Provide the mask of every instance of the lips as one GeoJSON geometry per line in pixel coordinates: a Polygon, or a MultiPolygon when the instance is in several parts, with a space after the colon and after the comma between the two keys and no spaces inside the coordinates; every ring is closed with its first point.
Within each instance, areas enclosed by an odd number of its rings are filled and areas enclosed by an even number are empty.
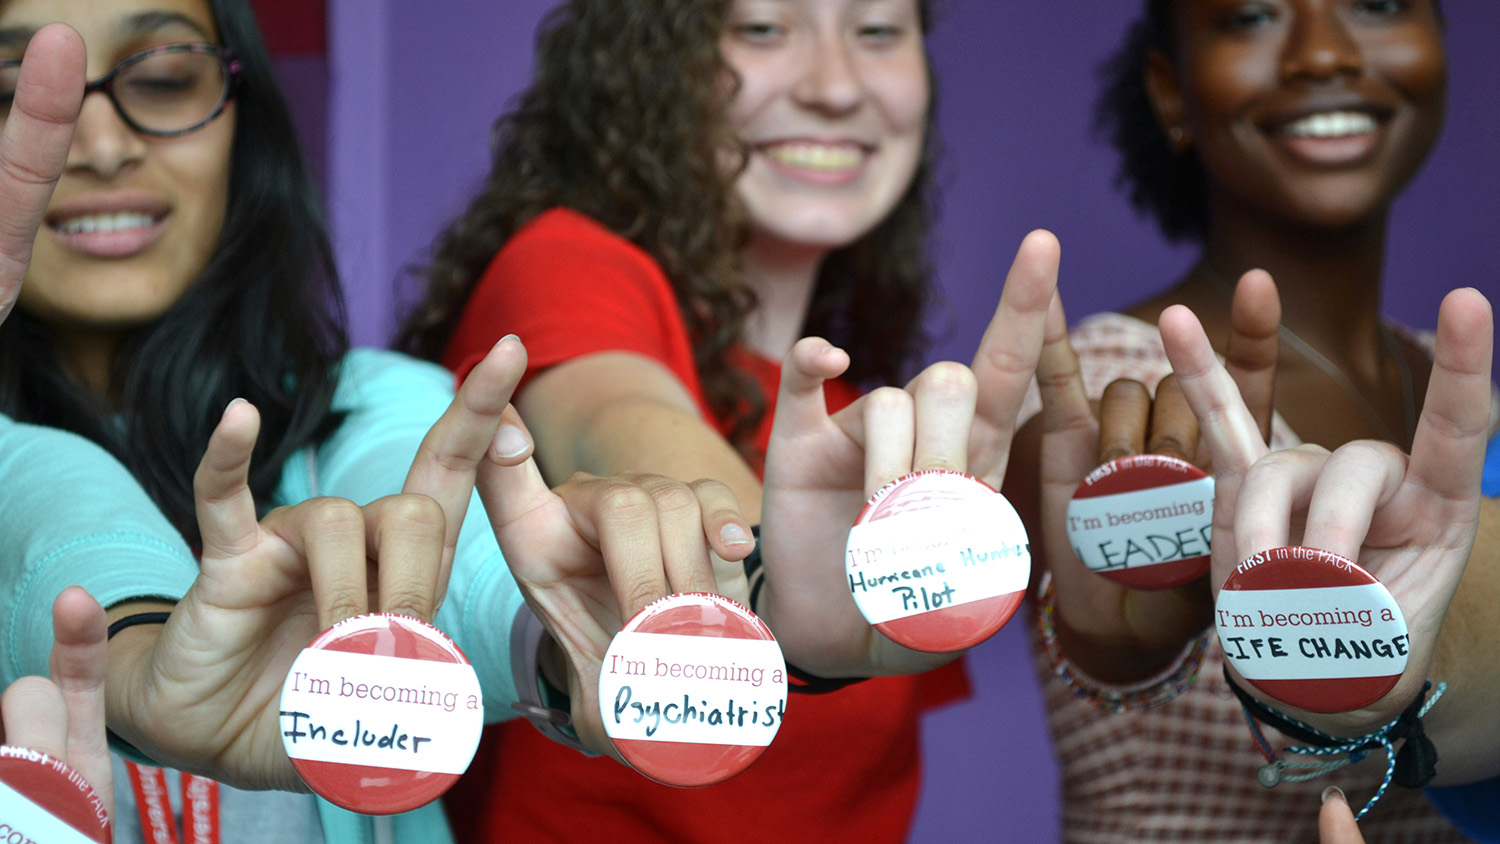
{"type": "Polygon", "coordinates": [[[59,205],[47,215],[46,225],[54,240],[65,249],[90,257],[105,259],[128,257],[148,249],[164,233],[164,221],[169,213],[167,206],[153,197],[139,194],[117,194],[104,196],[86,197],[59,205]]]}
{"type": "Polygon", "coordinates": [[[1267,133],[1275,145],[1293,157],[1308,164],[1321,167],[1338,167],[1362,163],[1374,152],[1384,133],[1384,127],[1389,117],[1387,112],[1365,107],[1333,107],[1314,111],[1307,111],[1275,122],[1268,127],[1267,133]]]}

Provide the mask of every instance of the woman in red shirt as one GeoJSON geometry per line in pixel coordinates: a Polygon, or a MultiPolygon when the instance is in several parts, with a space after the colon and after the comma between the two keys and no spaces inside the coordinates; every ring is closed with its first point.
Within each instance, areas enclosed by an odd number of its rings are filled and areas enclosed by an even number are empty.
{"type": "MultiPolygon", "coordinates": [[[[850,370],[827,386],[830,411],[852,401],[863,383],[899,383],[920,347],[922,315],[930,294],[926,247],[931,159],[931,90],[924,44],[928,10],[917,0],[797,0],[790,2],[663,0],[648,10],[607,0],[576,0],[557,9],[542,26],[535,83],[498,124],[492,172],[480,195],[438,241],[425,300],[404,327],[403,347],[460,370],[506,332],[522,336],[531,357],[517,403],[536,437],[540,465],[549,478],[640,469],[679,478],[712,477],[731,485],[752,522],[758,522],[762,469],[780,363],[800,336],[820,334],[849,351],[850,370]]],[[[961,668],[953,664],[919,676],[877,678],[825,695],[797,697],[776,742],[752,768],[725,784],[690,792],[660,786],[608,759],[587,759],[518,722],[502,726],[482,803],[475,808],[484,840],[580,840],[606,834],[611,841],[840,839],[902,842],[913,814],[918,784],[917,725],[922,709],[967,693],[961,668]]],[[[1023,249],[1029,312],[1038,330],[1055,282],[1056,241],[1036,235],[1023,249]]],[[[744,574],[732,566],[717,571],[719,591],[744,599],[744,574]]],[[[776,572],[768,550],[766,570],[790,594],[797,565],[776,572]]],[[[1001,473],[1009,433],[988,458],[1001,473]]],[[[666,563],[673,589],[693,582],[666,563]]],[[[974,380],[957,373],[957,392],[974,393],[974,380]]],[[[935,389],[953,369],[922,376],[935,389]]]]}

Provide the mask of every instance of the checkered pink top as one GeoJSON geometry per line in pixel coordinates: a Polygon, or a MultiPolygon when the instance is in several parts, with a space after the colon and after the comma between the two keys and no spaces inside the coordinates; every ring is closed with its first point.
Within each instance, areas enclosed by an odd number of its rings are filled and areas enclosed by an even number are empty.
{"type": "MultiPolygon", "coordinates": [[[[1384,774],[1384,755],[1377,753],[1360,763],[1304,783],[1284,783],[1270,790],[1259,786],[1255,774],[1265,761],[1253,742],[1238,703],[1223,678],[1223,654],[1214,640],[1206,652],[1197,681],[1180,696],[1154,709],[1109,715],[1078,696],[1054,674],[1039,646],[1035,663],[1045,694],[1053,743],[1063,769],[1063,839],[1070,844],[1117,844],[1141,842],[1284,842],[1316,844],[1320,793],[1330,785],[1340,786],[1357,807],[1375,792],[1384,774]]],[[[1133,377],[1153,387],[1170,370],[1155,327],[1122,315],[1106,314],[1085,319],[1071,334],[1089,394],[1097,398],[1114,378],[1133,377]]],[[[1413,844],[1467,841],[1428,804],[1420,792],[1394,786],[1360,824],[1368,844],[1413,844]]],[[[1280,449],[1300,442],[1279,417],[1274,420],[1272,446],[1280,449]]],[[[1041,409],[1034,386],[1022,415],[1023,420],[1041,409]]],[[[1267,738],[1278,748],[1292,744],[1273,729],[1265,728],[1267,738]]]]}

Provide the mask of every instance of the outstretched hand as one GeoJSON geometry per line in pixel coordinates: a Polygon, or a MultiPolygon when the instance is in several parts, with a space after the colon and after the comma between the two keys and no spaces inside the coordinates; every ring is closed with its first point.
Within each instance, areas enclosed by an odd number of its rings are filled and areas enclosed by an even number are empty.
{"type": "Polygon", "coordinates": [[[0,698],[0,744],[25,747],[44,753],[69,765],[86,779],[104,804],[105,811],[113,816],[113,782],[105,728],[106,621],[104,611],[84,589],[74,586],[63,591],[53,603],[53,645],[50,662],[50,678],[24,676],[11,684],[0,698]]]}
{"type": "Polygon", "coordinates": [[[970,366],[945,361],[927,368],[903,389],[881,387],[830,417],[821,386],[847,369],[848,356],[818,337],[800,340],[785,362],[766,464],[762,538],[765,581],[756,609],[776,633],[789,662],[820,675],[832,677],[913,673],[950,661],[956,654],[922,654],[899,646],[876,631],[861,615],[845,581],[843,560],[850,527],[867,498],[890,481],[914,471],[936,469],[967,472],[998,489],[1005,475],[1018,410],[1036,368],[1048,306],[1055,296],[1060,249],[1053,235],[1038,231],[1024,239],[1007,278],[997,310],[970,366]]]}
{"type": "MultiPolygon", "coordinates": [[[[1199,445],[1199,425],[1184,401],[1179,381],[1170,375],[1159,384],[1155,402],[1140,382],[1116,381],[1107,388],[1096,417],[1085,389],[1078,360],[1069,340],[1060,302],[1049,315],[1045,343],[1037,373],[1043,407],[1040,467],[1042,540],[1045,559],[1054,579],[1059,636],[1070,660],[1101,681],[1126,682],[1148,676],[1178,654],[1186,641],[1201,633],[1211,621],[1212,597],[1206,579],[1170,590],[1133,590],[1090,571],[1075,555],[1065,527],[1068,504],[1086,475],[1104,462],[1144,451],[1178,457],[1211,471],[1218,468],[1199,445]]],[[[1247,272],[1237,287],[1231,307],[1231,332],[1226,349],[1226,373],[1250,408],[1244,435],[1265,446],[1271,426],[1280,306],[1274,285],[1266,272],[1247,272]]],[[[1214,546],[1219,548],[1217,504],[1216,500],[1214,546]]]]}
{"type": "Polygon", "coordinates": [[[18,78],[14,98],[0,134],[0,250],[0,324],[4,321],[17,299],[29,265],[33,244],[56,183],[63,171],[82,100],[86,72],[84,45],[78,34],[64,24],[51,24],[40,29],[30,40],[18,78]]]}
{"type": "Polygon", "coordinates": [[[1410,457],[1388,443],[1356,440],[1331,453],[1315,445],[1269,453],[1231,378],[1215,359],[1196,317],[1184,307],[1169,308],[1161,316],[1162,341],[1200,423],[1217,472],[1212,579],[1217,588],[1243,558],[1277,547],[1296,543],[1329,551],[1356,561],[1386,584],[1406,616],[1411,645],[1406,671],[1392,692],[1363,710],[1332,716],[1290,710],[1294,716],[1334,734],[1361,735],[1395,718],[1415,696],[1430,673],[1440,629],[1473,547],[1480,513],[1480,481],[1490,410],[1493,320],[1489,304],[1477,291],[1462,288],[1447,295],[1440,311],[1434,367],[1410,457]],[[1294,520],[1304,513],[1307,525],[1299,537],[1294,520]]]}
{"type": "Polygon", "coordinates": [[[600,667],[611,640],[628,619],[657,599],[676,592],[719,592],[714,575],[714,559],[738,562],[754,548],[748,526],[730,489],[719,482],[702,480],[687,484],[654,474],[601,478],[581,473],[554,489],[548,489],[533,460],[515,466],[492,461],[480,469],[477,485],[513,575],[532,609],[547,629],[555,649],[541,667],[555,686],[569,689],[572,725],[584,746],[593,752],[618,756],[606,734],[596,699],[600,667]]]}
{"type": "Polygon", "coordinates": [[[274,510],[259,522],[248,482],[249,463],[259,424],[258,412],[245,401],[230,404],[213,435],[194,482],[203,551],[200,576],[161,629],[142,625],[122,631],[111,644],[109,721],[119,735],[158,762],[245,788],[303,789],[281,745],[279,692],[293,661],[317,633],[342,620],[374,609],[431,620],[441,602],[456,535],[473,490],[475,469],[487,454],[500,461],[525,459],[531,444],[524,439],[520,456],[493,447],[502,424],[520,425],[507,401],[524,368],[524,350],[509,338],[492,349],[426,437],[410,470],[405,493],[382,498],[362,507],[344,499],[318,498],[274,510]]]}

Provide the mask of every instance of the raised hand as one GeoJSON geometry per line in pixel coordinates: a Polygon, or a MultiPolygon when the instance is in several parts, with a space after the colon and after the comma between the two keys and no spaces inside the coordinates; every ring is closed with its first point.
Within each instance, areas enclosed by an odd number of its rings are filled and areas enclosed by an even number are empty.
{"type": "Polygon", "coordinates": [[[605,732],[596,698],[600,665],[612,638],[629,618],[653,601],[672,592],[717,592],[713,559],[740,561],[753,549],[749,528],[729,487],[713,480],[685,484],[655,474],[602,478],[581,473],[550,491],[532,460],[511,467],[493,460],[480,469],[477,485],[513,575],[534,612],[546,627],[556,648],[544,666],[553,685],[569,689],[573,727],[586,748],[618,757],[605,732]]]}
{"type": "MultiPolygon", "coordinates": [[[[1170,376],[1159,384],[1155,402],[1140,382],[1116,381],[1106,389],[1097,416],[1091,406],[1069,338],[1060,302],[1049,313],[1045,344],[1037,372],[1043,406],[1040,461],[1042,549],[1054,581],[1059,643],[1071,661],[1099,681],[1123,683],[1147,677],[1175,657],[1186,642],[1203,631],[1211,621],[1212,597],[1206,580],[1173,589],[1154,591],[1131,589],[1093,573],[1076,557],[1066,531],[1067,504],[1086,475],[1103,462],[1144,451],[1166,454],[1215,469],[1198,443],[1198,424],[1184,401],[1178,381],[1170,376]]],[[[1274,285],[1263,271],[1251,271],[1239,283],[1232,305],[1232,331],[1227,347],[1227,372],[1256,409],[1246,434],[1264,446],[1271,424],[1279,305],[1274,285]]],[[[1220,547],[1216,508],[1213,547],[1220,547]]]]}
{"type": "Polygon", "coordinates": [[[203,550],[200,576],[161,629],[144,626],[122,631],[111,644],[109,721],[122,737],[159,762],[242,787],[297,790],[303,788],[282,748],[278,715],[280,689],[293,660],[315,635],[340,620],[375,609],[431,619],[440,603],[456,525],[461,522],[473,488],[473,470],[488,451],[496,461],[524,459],[530,443],[523,439],[520,455],[492,448],[510,393],[524,368],[524,352],[516,340],[502,341],[481,364],[428,435],[412,467],[407,486],[423,490],[385,497],[362,507],[342,499],[317,498],[273,511],[259,522],[247,483],[248,465],[258,426],[258,414],[246,402],[231,403],[214,434],[194,480],[203,550]]]}
{"type": "Polygon", "coordinates": [[[48,754],[78,771],[91,785],[109,813],[113,815],[113,784],[105,728],[106,621],[104,612],[87,592],[76,586],[63,591],[53,603],[54,641],[50,663],[50,678],[22,677],[11,684],[0,698],[0,744],[25,747],[48,754]]]}
{"type": "Polygon", "coordinates": [[[65,166],[75,124],[80,110],[86,73],[84,46],[78,34],[64,24],[43,26],[30,40],[16,85],[14,97],[0,134],[0,215],[0,324],[4,321],[18,297],[30,260],[32,247],[54,187],[65,166]]]}
{"type": "Polygon", "coordinates": [[[1036,367],[1048,305],[1055,295],[1059,253],[1057,240],[1046,232],[1033,232],[1023,241],[1006,281],[997,310],[971,366],[943,362],[927,368],[904,389],[877,389],[830,418],[821,389],[824,380],[839,376],[849,364],[846,354],[817,338],[803,339],[786,358],[766,466],[762,536],[765,583],[756,608],[775,632],[790,663],[829,677],[908,673],[929,669],[957,656],[920,653],[900,647],[873,629],[859,613],[845,580],[843,559],[849,530],[866,499],[887,482],[918,469],[966,471],[998,489],[1004,478],[1019,407],[1036,367]]]}
{"type": "Polygon", "coordinates": [[[1217,587],[1243,558],[1274,547],[1297,544],[1328,550],[1357,561],[1389,587],[1407,619],[1411,645],[1406,671],[1394,689],[1370,707],[1351,713],[1321,716],[1275,705],[1331,733],[1361,735],[1391,720],[1407,706],[1431,672],[1439,634],[1474,545],[1481,505],[1479,487],[1490,414],[1490,365],[1494,323],[1488,302],[1476,290],[1464,289],[1450,293],[1441,305],[1434,367],[1410,457],[1385,442],[1355,441],[1331,453],[1311,445],[1269,454],[1231,378],[1217,362],[1195,317],[1185,308],[1170,308],[1161,315],[1162,340],[1199,422],[1217,471],[1212,579],[1217,587]],[[1294,519],[1305,513],[1306,531],[1297,531],[1294,519]]]}

